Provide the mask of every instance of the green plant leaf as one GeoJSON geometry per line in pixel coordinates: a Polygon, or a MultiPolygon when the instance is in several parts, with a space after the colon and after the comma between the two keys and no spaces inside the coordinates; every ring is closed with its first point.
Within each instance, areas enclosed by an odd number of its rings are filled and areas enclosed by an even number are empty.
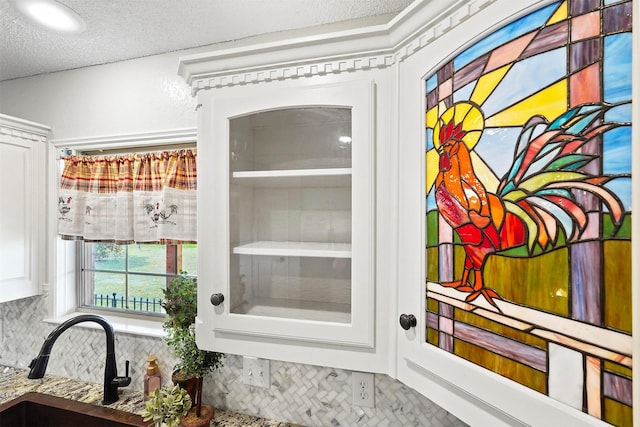
{"type": "Polygon", "coordinates": [[[181,360],[176,367],[183,375],[190,377],[201,377],[216,370],[223,365],[223,354],[199,349],[196,344],[194,323],[197,312],[197,278],[188,276],[186,272],[182,271],[180,276],[174,278],[163,292],[164,298],[162,305],[167,313],[163,326],[167,333],[166,342],[174,348],[175,355],[181,360]]]}

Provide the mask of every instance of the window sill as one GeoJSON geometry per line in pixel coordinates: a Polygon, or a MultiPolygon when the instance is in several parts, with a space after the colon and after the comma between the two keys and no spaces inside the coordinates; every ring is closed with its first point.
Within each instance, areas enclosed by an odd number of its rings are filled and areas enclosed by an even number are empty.
{"type": "MultiPolygon", "coordinates": [[[[119,316],[99,314],[110,322],[116,333],[121,333],[139,336],[158,338],[164,338],[165,333],[162,327],[162,322],[155,320],[148,320],[119,316]]],[[[57,325],[62,323],[67,320],[82,314],[88,313],[74,312],[64,316],[53,318],[45,318],[44,322],[57,325]]],[[[103,328],[94,322],[83,322],[73,326],[95,329],[101,329],[103,328]]]]}

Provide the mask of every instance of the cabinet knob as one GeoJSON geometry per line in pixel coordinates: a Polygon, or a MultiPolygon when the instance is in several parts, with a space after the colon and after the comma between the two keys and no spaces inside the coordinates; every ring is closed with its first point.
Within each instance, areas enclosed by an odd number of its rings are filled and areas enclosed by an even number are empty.
{"type": "Polygon", "coordinates": [[[408,330],[412,327],[414,327],[417,325],[417,321],[416,317],[412,314],[401,314],[399,320],[401,326],[404,330],[408,330]]]}
{"type": "Polygon", "coordinates": [[[215,306],[219,306],[224,300],[224,295],[221,293],[214,293],[216,294],[212,294],[210,298],[211,303],[215,306]]]}

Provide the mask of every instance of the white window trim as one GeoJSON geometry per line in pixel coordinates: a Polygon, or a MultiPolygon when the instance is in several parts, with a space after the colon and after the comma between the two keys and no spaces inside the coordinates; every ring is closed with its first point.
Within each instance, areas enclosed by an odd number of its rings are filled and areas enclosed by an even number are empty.
{"type": "MultiPolygon", "coordinates": [[[[57,234],[57,217],[53,214],[56,210],[57,194],[59,179],[59,172],[56,166],[62,149],[84,150],[138,148],[189,143],[196,143],[196,128],[189,128],[164,131],[123,135],[103,136],[87,138],[57,139],[50,140],[48,159],[48,170],[47,207],[48,229],[46,245],[47,249],[47,282],[42,285],[42,293],[48,296],[48,316],[43,320],[48,323],[58,324],[83,313],[77,306],[76,283],[76,243],[72,241],[64,241],[57,234]]],[[[144,319],[102,312],[100,314],[110,322],[117,333],[121,333],[151,337],[164,337],[165,333],[162,327],[162,319],[144,319]]],[[[79,326],[90,328],[98,327],[90,322],[84,322],[79,326]]]]}
{"type": "MultiPolygon", "coordinates": [[[[139,336],[165,338],[165,331],[163,330],[161,321],[157,320],[149,320],[136,318],[132,318],[108,314],[100,313],[98,314],[107,319],[111,324],[116,333],[121,333],[139,336]]],[[[44,322],[57,325],[62,323],[81,314],[86,314],[86,312],[81,312],[75,311],[67,315],[53,318],[47,318],[43,319],[44,322]]],[[[84,322],[77,325],[78,326],[93,329],[102,329],[102,327],[92,322],[84,322]]]]}

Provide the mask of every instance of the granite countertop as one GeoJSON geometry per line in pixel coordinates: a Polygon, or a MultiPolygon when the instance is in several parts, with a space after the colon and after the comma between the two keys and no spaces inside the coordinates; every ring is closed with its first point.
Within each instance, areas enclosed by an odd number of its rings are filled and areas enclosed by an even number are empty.
{"type": "MultiPolygon", "coordinates": [[[[28,371],[20,369],[0,366],[0,404],[7,402],[28,392],[37,392],[96,405],[102,405],[103,391],[103,385],[50,375],[46,374],[42,379],[31,380],[27,378],[28,371]]],[[[216,408],[214,417],[210,427],[302,427],[295,424],[285,423],[237,413],[216,408]]],[[[119,390],[120,396],[119,400],[107,407],[141,415],[144,409],[143,393],[132,391],[124,388],[119,390]]]]}

